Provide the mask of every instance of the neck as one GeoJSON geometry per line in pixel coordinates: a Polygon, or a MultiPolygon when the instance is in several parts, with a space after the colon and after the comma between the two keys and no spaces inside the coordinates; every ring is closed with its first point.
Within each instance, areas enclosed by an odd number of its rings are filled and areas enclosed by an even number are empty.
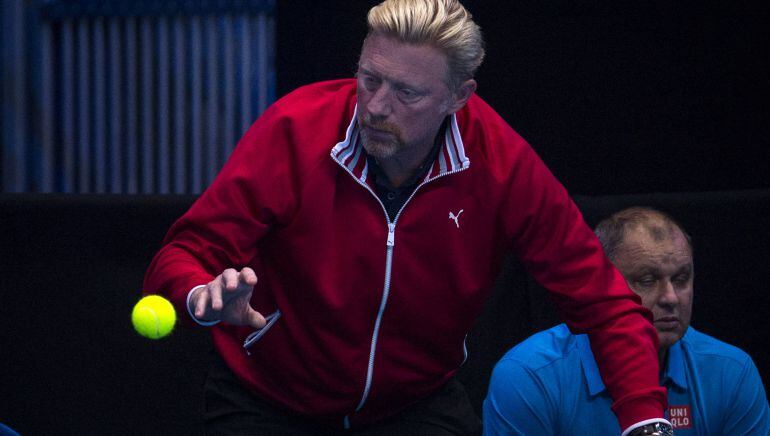
{"type": "Polygon", "coordinates": [[[433,147],[433,141],[420,146],[408,148],[387,158],[377,158],[377,163],[390,182],[391,186],[398,188],[413,176],[419,169],[428,157],[433,147]]]}
{"type": "Polygon", "coordinates": [[[660,377],[662,377],[665,371],[667,365],[668,349],[669,348],[664,348],[662,347],[658,349],[659,367],[660,377]]]}

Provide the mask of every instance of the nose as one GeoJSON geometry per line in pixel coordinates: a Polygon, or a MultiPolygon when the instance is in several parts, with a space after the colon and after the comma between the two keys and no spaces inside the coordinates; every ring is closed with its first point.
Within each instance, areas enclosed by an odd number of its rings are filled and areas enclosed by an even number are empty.
{"type": "Polygon", "coordinates": [[[659,291],[658,304],[661,306],[673,306],[678,304],[678,294],[677,294],[673,283],[669,280],[662,280],[659,291]]]}
{"type": "Polygon", "coordinates": [[[367,110],[373,117],[383,118],[388,116],[392,111],[391,93],[387,84],[383,84],[370,92],[370,97],[365,105],[367,110]]]}

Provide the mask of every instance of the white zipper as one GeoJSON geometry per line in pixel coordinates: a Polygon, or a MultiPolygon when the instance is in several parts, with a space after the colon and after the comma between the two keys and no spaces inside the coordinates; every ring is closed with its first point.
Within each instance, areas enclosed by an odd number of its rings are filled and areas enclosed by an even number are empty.
{"type": "Polygon", "coordinates": [[[382,316],[384,312],[389,294],[391,281],[392,265],[392,259],[395,243],[395,226],[401,214],[406,206],[422,186],[435,180],[442,177],[460,172],[468,168],[467,166],[459,169],[440,174],[430,179],[424,181],[414,189],[412,193],[399,210],[391,224],[387,210],[382,202],[373,190],[369,186],[354,175],[352,171],[335,159],[338,164],[349,173],[354,180],[372,194],[382,208],[388,225],[388,234],[386,244],[387,249],[386,254],[386,264],[383,294],[374,327],[373,331],[365,385],[361,399],[355,410],[343,418],[343,427],[350,430],[350,416],[362,409],[368,397],[371,385],[376,347],[382,316]]]}
{"type": "Polygon", "coordinates": [[[388,299],[390,288],[390,280],[392,268],[392,260],[394,245],[394,235],[395,223],[388,223],[389,229],[388,235],[384,284],[383,293],[372,336],[366,379],[365,387],[360,401],[353,413],[359,412],[367,400],[371,385],[377,340],[382,318],[388,299]]]}

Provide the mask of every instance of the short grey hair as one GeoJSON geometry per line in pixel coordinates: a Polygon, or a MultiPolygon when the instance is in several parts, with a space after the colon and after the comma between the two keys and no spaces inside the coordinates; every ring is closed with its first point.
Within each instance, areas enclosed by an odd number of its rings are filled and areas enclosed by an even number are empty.
{"type": "Polygon", "coordinates": [[[657,241],[669,237],[673,230],[678,230],[684,235],[691,253],[693,249],[690,235],[686,231],[676,220],[669,215],[659,210],[648,207],[631,207],[620,211],[601,221],[595,228],[595,233],[598,238],[607,257],[614,263],[618,250],[622,244],[627,230],[643,225],[657,241]]]}

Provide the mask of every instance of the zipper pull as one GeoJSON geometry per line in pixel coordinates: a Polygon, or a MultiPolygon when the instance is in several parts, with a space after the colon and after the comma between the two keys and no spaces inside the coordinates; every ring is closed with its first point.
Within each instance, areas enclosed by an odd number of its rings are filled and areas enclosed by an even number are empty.
{"type": "Polygon", "coordinates": [[[389,223],[388,226],[389,228],[387,242],[387,246],[391,247],[394,246],[394,234],[395,224],[389,223]]]}

